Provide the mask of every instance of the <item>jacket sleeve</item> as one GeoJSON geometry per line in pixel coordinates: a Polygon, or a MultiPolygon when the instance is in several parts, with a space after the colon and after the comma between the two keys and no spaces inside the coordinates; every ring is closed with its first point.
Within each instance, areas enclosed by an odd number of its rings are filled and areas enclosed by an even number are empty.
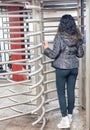
{"type": "Polygon", "coordinates": [[[53,49],[47,48],[44,50],[44,54],[49,57],[49,58],[54,59],[59,55],[60,51],[60,36],[56,35],[55,40],[54,38],[54,42],[53,49]]]}
{"type": "Polygon", "coordinates": [[[84,55],[83,44],[83,40],[81,39],[79,39],[77,45],[77,52],[76,56],[79,58],[83,57],[84,55]]]}

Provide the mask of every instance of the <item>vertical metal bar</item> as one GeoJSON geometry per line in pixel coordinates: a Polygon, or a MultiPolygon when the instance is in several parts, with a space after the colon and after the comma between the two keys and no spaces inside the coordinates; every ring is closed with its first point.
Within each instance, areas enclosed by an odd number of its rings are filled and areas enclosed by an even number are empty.
{"type": "MultiPolygon", "coordinates": [[[[30,47],[30,38],[26,40],[25,40],[25,48],[27,48],[27,50],[26,50],[26,55],[25,55],[26,59],[28,58],[29,59],[32,57],[30,56],[30,50],[28,50],[28,47],[30,47]],[[29,53],[29,55],[28,54],[29,53]],[[28,51],[27,50],[28,50],[28,51]]],[[[25,25],[28,26],[28,28],[26,28],[26,32],[29,32],[30,30],[29,30],[29,23],[28,22],[24,23],[25,25]]],[[[31,65],[26,65],[26,69],[29,69],[30,71],[29,73],[31,72],[31,65]]],[[[27,15],[26,19],[28,19],[28,16],[30,12],[25,12],[24,14],[27,15]]],[[[31,77],[30,76],[28,76],[28,79],[31,79],[31,77]]]]}
{"type": "MultiPolygon", "coordinates": [[[[5,62],[6,58],[5,55],[7,54],[3,53],[2,54],[1,58],[3,62],[4,60],[5,62]]],[[[2,17],[2,27],[4,27],[4,24],[3,23],[5,19],[6,18],[2,17]]],[[[1,45],[3,50],[5,50],[5,44],[4,43],[1,45]]],[[[5,38],[4,31],[3,29],[3,38],[5,38]]],[[[4,9],[3,7],[1,10],[1,14],[4,10],[4,9]]],[[[3,65],[3,68],[6,69],[6,65],[3,65]]]]}
{"type": "MultiPolygon", "coordinates": [[[[78,83],[79,87],[79,100],[80,106],[84,107],[83,106],[82,103],[83,105],[83,99],[82,101],[83,97],[82,92],[83,94],[82,89],[83,85],[82,82],[82,78],[83,80],[82,76],[83,78],[82,71],[82,59],[79,59],[79,79],[78,83]]],[[[78,6],[79,7],[78,10],[78,23],[79,27],[81,27],[81,0],[77,0],[78,6]]],[[[81,29],[82,28],[80,28],[80,29],[81,29]]]]}
{"type": "Polygon", "coordinates": [[[86,27],[86,31],[87,29],[86,34],[86,42],[87,40],[86,47],[86,122],[88,130],[90,129],[90,1],[88,0],[86,0],[86,22],[87,20],[86,27]]]}
{"type": "Polygon", "coordinates": [[[84,0],[81,0],[81,26],[82,24],[81,29],[82,33],[84,34],[84,8],[85,4],[84,6],[84,0]]]}
{"type": "MultiPolygon", "coordinates": [[[[44,9],[43,5],[43,1],[41,1],[41,7],[42,11],[41,9],[41,15],[42,27],[42,42],[45,41],[44,28],[44,14],[43,7],[44,9]]],[[[44,77],[44,81],[47,81],[47,77],[45,73],[44,75],[44,71],[46,71],[46,65],[44,65],[43,73],[44,77]]],[[[47,84],[44,84],[44,90],[47,91],[47,84]]],[[[44,56],[43,55],[42,64],[45,60],[46,62],[46,57],[44,56]]],[[[45,100],[47,100],[48,96],[49,95],[45,94],[45,100]]],[[[44,51],[43,49],[42,51],[44,51]]]]}
{"type": "MultiPolygon", "coordinates": [[[[32,10],[32,16],[34,20],[36,17],[36,20],[39,16],[40,11],[39,13],[37,10],[33,9],[32,10]]],[[[39,23],[33,23],[33,32],[37,32],[38,30],[38,25],[37,24],[39,23]]],[[[37,38],[38,40],[37,36],[38,35],[34,36],[34,45],[38,44],[37,43],[37,38]]],[[[39,87],[37,88],[36,89],[36,93],[39,94],[41,90],[41,88],[39,87]]],[[[38,100],[37,98],[37,106],[39,106],[41,102],[41,101],[40,97],[38,100]]],[[[32,3],[34,5],[36,5],[37,1],[38,0],[33,0],[32,3]]],[[[35,79],[35,80],[37,83],[39,79],[37,78],[39,78],[36,74],[35,79]]],[[[35,69],[37,70],[39,66],[37,65],[39,64],[35,63],[35,69]]],[[[39,54],[38,52],[38,48],[36,51],[35,49],[35,56],[39,54]]],[[[38,114],[40,115],[41,114],[40,110],[38,114]]]]}

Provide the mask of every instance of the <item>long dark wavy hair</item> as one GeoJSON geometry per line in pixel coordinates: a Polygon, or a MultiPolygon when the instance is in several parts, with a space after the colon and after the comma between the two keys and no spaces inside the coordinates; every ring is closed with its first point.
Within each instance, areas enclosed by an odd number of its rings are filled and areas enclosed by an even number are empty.
{"type": "Polygon", "coordinates": [[[65,15],[63,15],[60,20],[60,23],[58,27],[58,32],[63,33],[64,35],[64,33],[74,37],[74,38],[81,39],[82,38],[82,34],[76,24],[74,19],[71,15],[67,14],[65,15]]]}

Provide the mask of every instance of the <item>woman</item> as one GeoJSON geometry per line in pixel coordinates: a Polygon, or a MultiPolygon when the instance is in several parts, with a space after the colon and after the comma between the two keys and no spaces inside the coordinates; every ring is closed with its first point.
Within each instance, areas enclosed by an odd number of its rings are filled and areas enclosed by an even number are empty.
{"type": "Polygon", "coordinates": [[[62,16],[61,20],[60,18],[60,23],[58,29],[58,31],[55,37],[54,42],[53,50],[50,49],[47,41],[45,41],[44,46],[44,54],[49,57],[53,59],[54,59],[52,65],[56,70],[56,84],[58,96],[60,107],[61,109],[62,119],[58,125],[56,126],[59,128],[69,128],[72,121],[72,116],[74,107],[75,99],[75,85],[78,73],[79,62],[78,58],[79,58],[83,57],[84,53],[83,46],[82,48],[83,40],[82,35],[76,25],[74,18],[70,15],[67,14],[67,15],[62,16]],[[67,92],[67,102],[66,104],[65,89],[65,84],[67,84],[67,88],[66,86],[67,92]]]}

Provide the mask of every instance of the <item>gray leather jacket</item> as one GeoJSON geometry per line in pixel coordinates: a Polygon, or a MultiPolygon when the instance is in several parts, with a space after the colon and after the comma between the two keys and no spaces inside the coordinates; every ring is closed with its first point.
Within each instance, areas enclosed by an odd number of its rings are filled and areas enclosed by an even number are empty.
{"type": "Polygon", "coordinates": [[[83,57],[84,53],[83,46],[82,48],[83,40],[81,39],[78,40],[74,37],[70,37],[70,36],[66,34],[62,34],[58,33],[55,38],[54,41],[54,43],[53,50],[49,48],[45,49],[44,52],[45,55],[55,60],[53,61],[52,65],[53,67],[63,69],[67,69],[78,68],[79,66],[79,62],[78,58],[79,58],[83,57]]]}

